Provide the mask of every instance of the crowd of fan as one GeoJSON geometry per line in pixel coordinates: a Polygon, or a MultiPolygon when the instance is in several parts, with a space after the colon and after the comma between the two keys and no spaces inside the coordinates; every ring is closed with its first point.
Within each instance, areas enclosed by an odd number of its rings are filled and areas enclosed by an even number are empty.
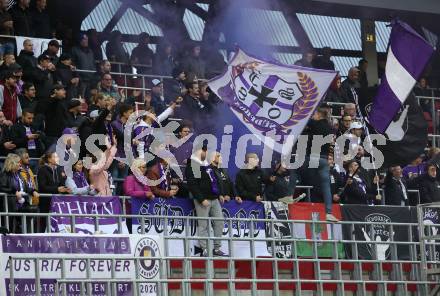
{"type": "MultiPolygon", "coordinates": [[[[172,117],[181,119],[177,137],[184,138],[192,132],[196,135],[210,130],[210,119],[220,100],[210,92],[205,79],[222,71],[226,63],[215,44],[202,48],[197,44],[192,45],[186,55],[175,54],[173,46],[166,42],[160,45],[155,54],[149,47],[149,36],[145,33],[140,34],[138,45],[129,56],[123,46],[120,31],[112,32],[105,53],[110,60],[103,60],[95,29],[81,35],[77,45],[59,55],[60,43],[52,39],[43,55],[34,56],[32,39],[26,39],[18,56],[14,56],[14,47],[7,43],[2,45],[3,62],[0,67],[0,155],[6,157],[0,177],[0,192],[11,194],[8,200],[9,211],[31,211],[50,212],[50,198],[40,193],[110,196],[123,194],[139,198],[152,198],[191,197],[195,199],[198,214],[214,206],[214,201],[226,202],[232,199],[253,201],[276,200],[293,194],[296,184],[314,185],[313,200],[327,203],[382,204],[382,199],[377,190],[378,186],[385,190],[386,204],[401,205],[440,201],[438,166],[440,159],[440,150],[432,147],[427,155],[421,155],[406,167],[394,166],[387,169],[385,177],[376,175],[374,171],[359,168],[359,160],[366,153],[359,143],[355,160],[347,161],[342,168],[334,165],[332,147],[324,148],[320,153],[326,165],[316,169],[303,168],[290,172],[279,161],[269,170],[259,169],[259,155],[246,154],[246,167],[239,171],[233,182],[225,169],[220,168],[221,155],[216,153],[212,156],[202,150],[192,153],[192,140],[172,151],[181,166],[186,167],[184,181],[173,174],[166,159],[157,159],[148,163],[143,159],[152,141],[152,135],[143,133],[154,125],[152,117],[144,117],[134,125],[132,147],[136,159],[131,166],[115,160],[115,156],[125,158],[124,129],[131,114],[139,109],[146,110],[155,115],[158,122],[163,122],[172,117]],[[114,74],[115,66],[109,61],[122,63],[115,67],[128,72],[134,65],[139,73],[152,75],[150,79],[140,77],[129,80],[131,86],[151,86],[151,93],[140,88],[130,91],[116,85],[123,75],[114,74]],[[58,160],[71,158],[77,135],[81,141],[79,160],[72,166],[73,176],[67,177],[58,160]],[[105,144],[98,145],[100,153],[92,155],[84,145],[89,136],[103,133],[106,137],[105,144]],[[162,180],[157,186],[146,186],[134,175],[134,171],[153,180],[162,180]],[[195,178],[191,169],[195,162],[203,168],[201,178],[195,178]],[[57,154],[55,145],[61,136],[66,147],[62,155],[57,154]],[[95,163],[87,170],[81,159],[90,155],[95,163]],[[420,189],[420,201],[409,194],[406,189],[420,189]],[[156,79],[162,75],[173,77],[165,80],[156,79]],[[316,171],[321,177],[316,182],[316,171]]],[[[333,82],[325,101],[346,104],[342,107],[320,107],[304,132],[310,135],[326,132],[338,135],[348,134],[361,139],[365,137],[363,127],[359,121],[352,90],[368,84],[367,72],[368,62],[362,59],[357,67],[352,67],[343,83],[340,76],[333,82]]],[[[7,0],[0,2],[0,34],[46,37],[51,34],[49,23],[41,24],[45,0],[37,1],[36,13],[28,13],[27,0],[20,0],[10,14],[5,9],[7,0]]],[[[330,48],[325,48],[322,55],[305,54],[297,65],[334,70],[330,48]]]]}

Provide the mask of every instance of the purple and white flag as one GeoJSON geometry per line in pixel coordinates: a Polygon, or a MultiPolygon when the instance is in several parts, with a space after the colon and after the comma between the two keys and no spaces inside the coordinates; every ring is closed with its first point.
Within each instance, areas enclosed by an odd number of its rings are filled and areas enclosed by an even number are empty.
{"type": "Polygon", "coordinates": [[[267,136],[274,140],[274,150],[282,153],[282,145],[286,140],[287,136],[292,135],[299,136],[336,75],[337,72],[293,66],[280,65],[262,60],[248,55],[239,49],[230,62],[226,71],[223,75],[216,77],[207,83],[213,92],[229,105],[231,110],[248,129],[264,143],[267,136]]]}
{"type": "Polygon", "coordinates": [[[434,51],[433,47],[420,35],[406,23],[399,21],[395,21],[392,28],[385,72],[370,112],[369,119],[370,124],[380,133],[384,133],[412,90],[434,51]]]}

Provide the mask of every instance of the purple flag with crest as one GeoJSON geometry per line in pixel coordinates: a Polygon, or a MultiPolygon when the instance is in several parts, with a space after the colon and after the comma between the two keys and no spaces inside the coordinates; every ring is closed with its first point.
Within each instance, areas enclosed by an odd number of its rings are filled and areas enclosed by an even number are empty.
{"type": "MultiPolygon", "coordinates": [[[[239,49],[230,62],[224,74],[213,79],[208,82],[210,89],[225,102],[236,116],[248,130],[262,141],[269,137],[274,140],[273,150],[282,152],[282,146],[290,135],[298,136],[302,131],[336,75],[337,72],[293,66],[287,66],[265,61],[248,55],[239,49]]],[[[294,137],[294,142],[298,139],[294,137]]]]}

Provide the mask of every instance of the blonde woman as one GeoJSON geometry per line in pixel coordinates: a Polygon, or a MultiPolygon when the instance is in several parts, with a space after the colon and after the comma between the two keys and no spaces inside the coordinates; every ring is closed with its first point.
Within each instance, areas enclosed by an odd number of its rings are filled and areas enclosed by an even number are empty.
{"type": "Polygon", "coordinates": [[[131,166],[131,170],[133,173],[133,175],[129,175],[124,181],[124,193],[125,195],[137,198],[150,199],[154,198],[153,194],[149,186],[143,183],[147,179],[141,180],[146,176],[147,167],[146,162],[142,159],[139,158],[134,160],[131,166]]]}

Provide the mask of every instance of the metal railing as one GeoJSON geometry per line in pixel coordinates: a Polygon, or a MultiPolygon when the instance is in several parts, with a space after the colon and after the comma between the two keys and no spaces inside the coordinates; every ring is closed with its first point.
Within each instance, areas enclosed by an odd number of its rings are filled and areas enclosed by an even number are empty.
{"type": "MultiPolygon", "coordinates": [[[[405,227],[410,241],[395,241],[393,236],[385,243],[389,244],[390,260],[375,260],[375,250],[372,254],[373,260],[359,259],[359,246],[366,246],[374,250],[385,242],[373,240],[366,241],[355,238],[354,231],[356,226],[378,225],[380,222],[364,222],[342,221],[337,224],[329,224],[323,221],[283,220],[270,219],[206,218],[185,216],[177,218],[187,225],[195,221],[203,219],[209,221],[208,225],[217,220],[225,221],[225,228],[231,229],[237,224],[242,224],[249,228],[249,237],[234,237],[229,230],[229,236],[221,238],[222,243],[227,245],[228,257],[214,257],[212,251],[215,239],[209,227],[207,237],[192,236],[186,226],[184,237],[169,236],[167,231],[163,232],[164,244],[164,255],[156,258],[160,265],[159,279],[142,280],[137,267],[134,280],[127,277],[98,279],[91,277],[91,258],[78,256],[52,257],[61,262],[61,275],[56,284],[57,295],[69,295],[66,291],[69,284],[79,283],[81,287],[81,295],[91,295],[91,284],[97,282],[105,284],[105,295],[118,295],[114,285],[119,282],[130,282],[135,287],[132,295],[142,295],[138,286],[143,283],[156,284],[158,295],[166,295],[171,290],[181,290],[182,295],[192,295],[195,290],[202,289],[206,295],[216,295],[215,290],[219,289],[230,295],[235,295],[239,289],[250,290],[251,295],[259,295],[259,291],[266,289],[272,290],[273,295],[279,295],[282,290],[293,291],[296,296],[307,290],[316,291],[317,295],[323,295],[327,291],[335,291],[337,295],[350,295],[349,286],[353,286],[358,295],[365,295],[372,290],[378,295],[387,295],[392,290],[399,295],[428,295],[431,286],[438,283],[438,278],[430,279],[423,278],[421,267],[439,263],[429,257],[422,263],[417,252],[420,242],[413,240],[418,223],[386,223],[386,231],[393,233],[397,227],[405,227]],[[256,242],[265,242],[274,250],[277,243],[288,243],[292,251],[291,258],[263,257],[255,256],[255,246],[256,242]],[[297,237],[293,231],[289,238],[277,237],[275,227],[279,223],[287,224],[292,231],[298,225],[307,225],[311,230],[311,238],[297,237]],[[85,260],[86,278],[72,279],[65,270],[69,260],[85,260]],[[208,256],[203,258],[190,256],[190,240],[208,240],[208,256]],[[236,256],[232,243],[237,241],[249,243],[250,257],[244,259],[236,256]],[[167,246],[177,240],[183,241],[185,254],[182,258],[169,253],[167,246]],[[264,238],[254,236],[256,222],[264,222],[272,236],[264,238]],[[311,259],[298,256],[298,243],[308,243],[313,251],[311,259]],[[350,239],[334,239],[337,225],[350,228],[350,239]],[[236,271],[236,262],[243,262],[250,267],[250,278],[240,276],[236,271]],[[332,258],[320,258],[317,249],[325,242],[332,248],[332,258]],[[341,258],[338,252],[338,243],[352,250],[352,258],[341,258]],[[317,230],[323,227],[330,227],[331,237],[326,240],[319,237],[317,230]],[[409,260],[399,259],[398,249],[406,245],[409,249],[409,260]],[[182,267],[173,267],[173,262],[180,262],[182,267]],[[268,277],[259,276],[265,271],[269,273],[268,277]],[[246,283],[246,288],[238,287],[246,283]],[[305,269],[310,269],[310,275],[305,269]]],[[[38,271],[42,261],[50,259],[50,256],[28,258],[21,255],[9,257],[10,266],[14,266],[14,261],[27,259],[34,263],[35,271],[36,295],[41,295],[39,282],[41,278],[38,271]]],[[[111,261],[111,274],[114,275],[117,258],[111,256],[98,259],[111,261]]],[[[164,225],[168,225],[170,216],[150,216],[149,218],[162,220],[164,225]]],[[[133,257],[125,260],[133,261],[138,266],[146,257],[133,257]]],[[[119,218],[146,218],[139,215],[115,215],[119,218]]],[[[14,287],[15,271],[11,267],[10,272],[11,287],[14,287]]]]}
{"type": "Polygon", "coordinates": [[[440,295],[440,258],[438,246],[440,242],[440,234],[439,232],[440,228],[430,223],[425,223],[425,210],[427,209],[434,210],[440,216],[440,203],[433,203],[429,204],[417,205],[418,229],[418,235],[420,242],[420,251],[421,269],[421,280],[434,280],[436,283],[429,295],[440,295]]]}

